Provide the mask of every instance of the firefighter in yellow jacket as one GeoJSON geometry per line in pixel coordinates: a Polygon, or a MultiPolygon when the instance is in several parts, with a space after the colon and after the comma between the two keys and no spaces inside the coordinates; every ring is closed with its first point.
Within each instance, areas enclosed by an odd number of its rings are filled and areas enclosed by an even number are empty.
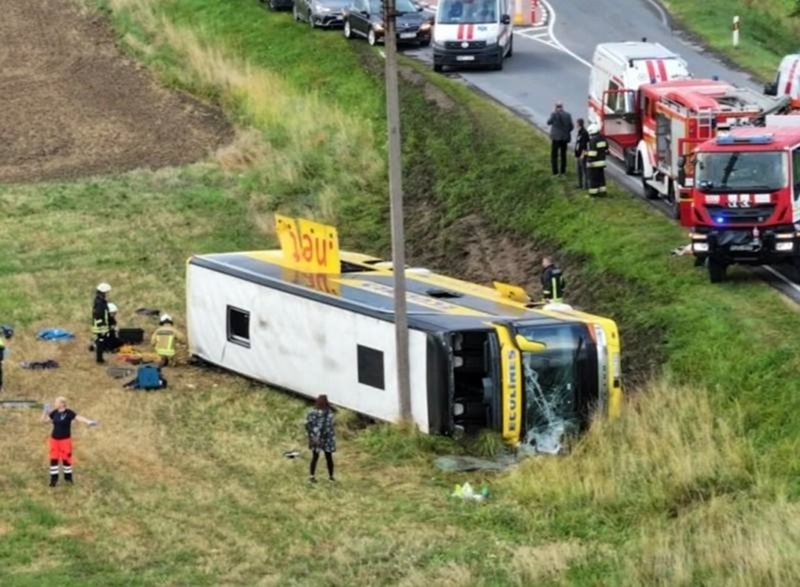
{"type": "Polygon", "coordinates": [[[153,334],[151,340],[155,353],[161,356],[162,366],[167,366],[172,358],[175,356],[175,342],[185,343],[185,339],[181,333],[175,328],[171,316],[167,314],[162,314],[159,321],[159,326],[153,334]]]}

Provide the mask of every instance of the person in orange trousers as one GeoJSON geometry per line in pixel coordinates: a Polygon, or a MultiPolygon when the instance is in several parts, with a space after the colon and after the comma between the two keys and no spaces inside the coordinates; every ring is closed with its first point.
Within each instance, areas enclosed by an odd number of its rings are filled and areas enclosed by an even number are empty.
{"type": "Polygon", "coordinates": [[[65,483],[73,484],[73,466],[71,431],[71,426],[73,419],[91,426],[96,426],[97,422],[79,415],[67,407],[67,399],[61,396],[55,399],[55,409],[51,411],[46,403],[40,420],[45,423],[52,422],[53,428],[49,442],[50,474],[50,487],[55,487],[58,482],[60,461],[63,469],[65,483]]]}

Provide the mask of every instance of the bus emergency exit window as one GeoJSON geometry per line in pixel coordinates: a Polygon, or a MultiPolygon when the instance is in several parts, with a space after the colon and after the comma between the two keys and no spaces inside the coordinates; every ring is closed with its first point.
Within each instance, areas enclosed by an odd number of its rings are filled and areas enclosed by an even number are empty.
{"type": "Polygon", "coordinates": [[[384,373],[384,359],[382,351],[361,345],[357,345],[357,359],[358,379],[359,383],[372,387],[383,390],[385,389],[384,373]]]}
{"type": "Polygon", "coordinates": [[[227,337],[228,341],[245,347],[250,348],[250,333],[249,329],[250,321],[250,312],[231,306],[227,306],[227,337]]]}

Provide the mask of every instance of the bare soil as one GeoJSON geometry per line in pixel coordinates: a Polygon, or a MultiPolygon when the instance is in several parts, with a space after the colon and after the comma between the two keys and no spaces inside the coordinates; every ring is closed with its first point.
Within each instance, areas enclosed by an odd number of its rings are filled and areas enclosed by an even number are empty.
{"type": "Polygon", "coordinates": [[[2,102],[0,113],[0,182],[22,182],[105,174],[140,168],[156,168],[183,164],[202,159],[231,137],[232,131],[220,111],[188,96],[161,88],[149,73],[124,57],[116,46],[109,24],[104,17],[82,12],[72,0],[3,0],[0,22],[0,95],[2,102]]]}

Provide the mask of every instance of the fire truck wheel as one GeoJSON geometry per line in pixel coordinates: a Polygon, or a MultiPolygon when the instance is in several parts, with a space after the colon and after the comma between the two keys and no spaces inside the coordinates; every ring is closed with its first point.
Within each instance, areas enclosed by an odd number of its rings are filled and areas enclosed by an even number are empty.
{"type": "Polygon", "coordinates": [[[721,260],[710,257],[707,262],[710,281],[712,283],[720,283],[726,280],[727,263],[721,260]]]}

